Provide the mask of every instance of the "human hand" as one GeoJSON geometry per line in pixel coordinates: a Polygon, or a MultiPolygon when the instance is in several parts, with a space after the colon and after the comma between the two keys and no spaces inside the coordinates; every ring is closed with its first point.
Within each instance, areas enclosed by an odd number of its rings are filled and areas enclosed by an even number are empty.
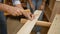
{"type": "Polygon", "coordinates": [[[7,8],[7,13],[11,15],[16,16],[22,15],[22,13],[19,8],[10,6],[7,8]]]}
{"type": "Polygon", "coordinates": [[[44,5],[41,5],[39,8],[39,10],[43,10],[44,9],[44,5]]]}
{"type": "Polygon", "coordinates": [[[35,6],[32,4],[31,3],[31,7],[34,11],[35,10],[35,6]]]}
{"type": "Polygon", "coordinates": [[[34,15],[31,13],[29,9],[25,10],[23,11],[25,12],[22,12],[24,16],[28,18],[29,20],[33,20],[34,19],[34,15]]]}
{"type": "Polygon", "coordinates": [[[29,9],[25,10],[23,8],[20,3],[19,5],[18,3],[18,5],[15,6],[21,9],[20,10],[24,16],[31,20],[33,19],[33,15],[30,11],[29,9]]]}

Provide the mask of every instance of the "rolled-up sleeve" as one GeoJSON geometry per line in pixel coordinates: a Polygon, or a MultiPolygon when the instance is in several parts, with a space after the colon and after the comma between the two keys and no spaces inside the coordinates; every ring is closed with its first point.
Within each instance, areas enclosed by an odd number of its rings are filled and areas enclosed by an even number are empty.
{"type": "Polygon", "coordinates": [[[20,0],[12,0],[13,5],[21,4],[20,0]]]}

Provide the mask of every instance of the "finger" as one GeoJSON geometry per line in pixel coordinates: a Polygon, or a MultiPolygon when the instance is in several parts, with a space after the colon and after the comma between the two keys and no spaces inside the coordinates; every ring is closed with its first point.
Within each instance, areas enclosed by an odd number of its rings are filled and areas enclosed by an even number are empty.
{"type": "Polygon", "coordinates": [[[32,16],[32,20],[36,17],[34,15],[30,15],[32,16]]]}
{"type": "Polygon", "coordinates": [[[28,16],[28,19],[31,20],[32,20],[31,16],[28,16]]]}
{"type": "Polygon", "coordinates": [[[24,11],[23,9],[19,9],[20,11],[20,15],[22,15],[24,11]]]}
{"type": "Polygon", "coordinates": [[[22,15],[22,12],[18,13],[21,15],[22,15]]]}
{"type": "Polygon", "coordinates": [[[31,14],[29,14],[28,17],[29,20],[33,20],[33,15],[31,14]]]}
{"type": "Polygon", "coordinates": [[[32,14],[30,15],[32,20],[36,17],[32,14]]]}
{"type": "Polygon", "coordinates": [[[16,14],[12,14],[12,16],[16,16],[16,14]]]}
{"type": "Polygon", "coordinates": [[[17,12],[17,16],[21,15],[20,14],[20,10],[19,12],[18,8],[16,14],[17,12]]]}
{"type": "Polygon", "coordinates": [[[24,12],[20,10],[19,14],[22,15],[22,12],[24,12]]]}

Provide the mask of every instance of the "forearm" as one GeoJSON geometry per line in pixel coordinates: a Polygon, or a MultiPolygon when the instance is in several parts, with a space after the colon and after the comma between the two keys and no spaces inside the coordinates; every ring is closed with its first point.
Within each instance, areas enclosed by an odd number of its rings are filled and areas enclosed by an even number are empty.
{"type": "Polygon", "coordinates": [[[14,7],[4,4],[0,3],[0,10],[5,11],[3,12],[7,12],[12,8],[14,7]]]}
{"type": "Polygon", "coordinates": [[[7,5],[0,3],[0,10],[7,11],[8,9],[8,5],[7,5]]]}
{"type": "Polygon", "coordinates": [[[28,0],[28,2],[30,5],[31,6],[33,4],[32,1],[33,0],[28,0]]]}
{"type": "Polygon", "coordinates": [[[41,5],[45,6],[45,4],[46,0],[42,0],[42,4],[41,5]]]}
{"type": "Polygon", "coordinates": [[[44,9],[46,0],[42,0],[42,2],[40,6],[39,5],[39,10],[43,10],[44,9]]]}
{"type": "Polygon", "coordinates": [[[0,10],[3,10],[2,6],[3,7],[2,5],[4,5],[0,3],[0,10]]]}
{"type": "Polygon", "coordinates": [[[20,4],[19,4],[15,5],[15,6],[21,9],[23,9],[22,5],[20,4]]]}

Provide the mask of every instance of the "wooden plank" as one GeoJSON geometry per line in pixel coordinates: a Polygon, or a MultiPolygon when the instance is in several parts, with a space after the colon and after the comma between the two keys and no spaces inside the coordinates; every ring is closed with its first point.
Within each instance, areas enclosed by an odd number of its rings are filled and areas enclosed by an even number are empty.
{"type": "Polygon", "coordinates": [[[56,0],[50,0],[49,2],[49,6],[50,10],[53,10],[54,5],[56,0]]]}
{"type": "Polygon", "coordinates": [[[56,1],[60,1],[60,0],[56,0],[56,1]]]}
{"type": "MultiPolygon", "coordinates": [[[[50,22],[42,21],[37,21],[36,24],[38,26],[49,27],[50,27],[51,23],[50,22]]],[[[25,24],[27,20],[28,19],[23,19],[23,17],[20,21],[20,23],[25,24]]]]}
{"type": "Polygon", "coordinates": [[[54,7],[55,1],[57,0],[49,0],[49,5],[46,5],[45,8],[45,12],[44,12],[48,20],[50,20],[51,14],[52,16],[52,11],[54,7]]]}
{"type": "Polygon", "coordinates": [[[52,12],[51,15],[49,22],[50,20],[51,24],[57,12],[57,14],[60,14],[60,2],[56,1],[52,12]]]}
{"type": "Polygon", "coordinates": [[[48,32],[48,34],[60,34],[60,13],[58,16],[58,13],[55,17],[53,22],[48,32]]]}
{"type": "Polygon", "coordinates": [[[48,20],[49,20],[51,16],[52,10],[50,10],[50,9],[46,4],[45,11],[46,12],[44,12],[48,20]]]}
{"type": "Polygon", "coordinates": [[[33,21],[28,20],[23,26],[17,33],[18,34],[30,34],[30,32],[31,32],[33,28],[36,23],[36,22],[41,14],[43,12],[39,10],[36,10],[34,14],[35,15],[35,19],[31,20],[33,21]]]}

